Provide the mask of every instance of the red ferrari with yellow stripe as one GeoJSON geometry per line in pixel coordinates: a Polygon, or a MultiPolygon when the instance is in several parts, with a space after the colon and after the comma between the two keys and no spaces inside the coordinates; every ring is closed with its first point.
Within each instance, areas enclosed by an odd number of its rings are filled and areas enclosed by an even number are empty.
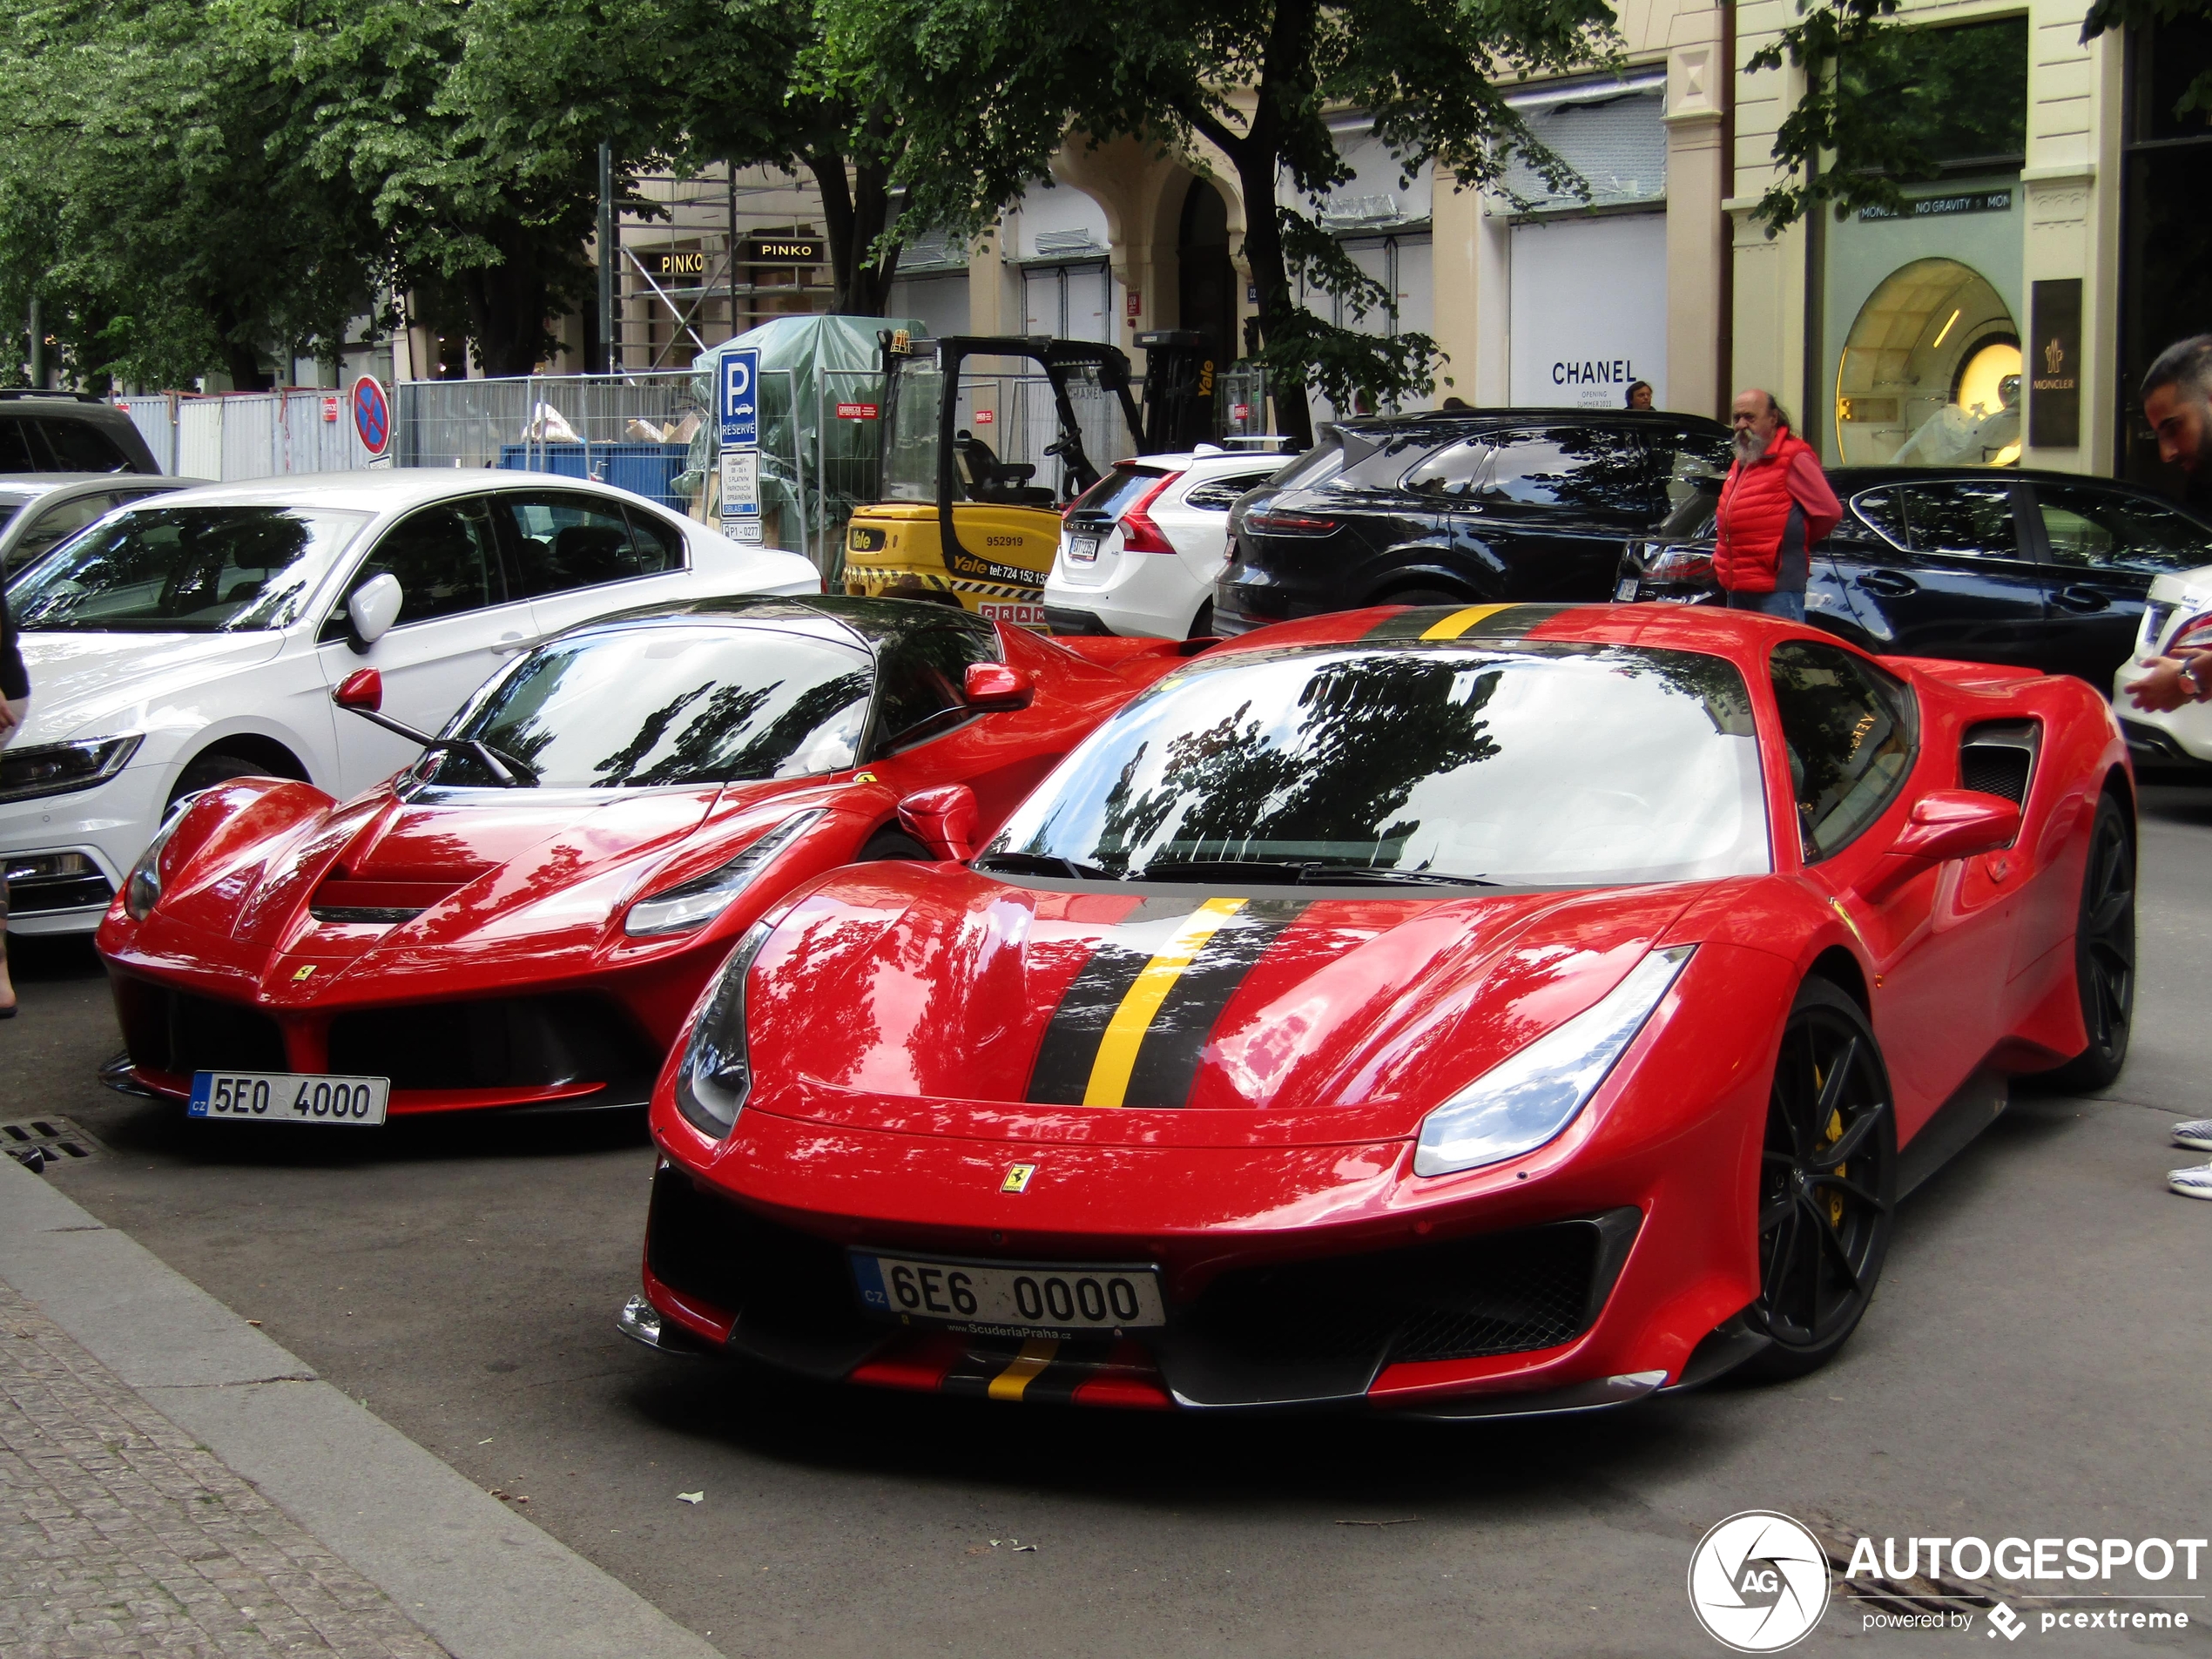
{"type": "Polygon", "coordinates": [[[703,996],[653,1098],[659,1164],[631,1335],[853,1384],[1123,1407],[1231,1408],[1342,1404],[1454,1418],[1585,1410],[1702,1382],[1733,1368],[1794,1377],[1836,1355],[1868,1308],[1901,1198],[2005,1108],[2010,1076],[2055,1071],[2076,1087],[2108,1082],[2125,1059],[2133,991],[2134,814],[2127,752],[2106,705],[2078,680],[1976,664],[1871,658],[1811,629],[1756,616],[1658,607],[1485,607],[1336,614],[1256,632],[1180,665],[1090,734],[980,848],[957,787],[908,799],[901,818],[939,861],[850,867],[801,888],[753,925],[703,996]]]}

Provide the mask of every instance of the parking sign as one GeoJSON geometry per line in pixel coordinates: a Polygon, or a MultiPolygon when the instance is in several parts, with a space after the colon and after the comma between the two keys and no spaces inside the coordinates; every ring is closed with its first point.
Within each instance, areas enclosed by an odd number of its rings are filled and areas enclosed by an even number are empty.
{"type": "Polygon", "coordinates": [[[758,404],[759,351],[756,347],[726,350],[720,360],[718,398],[721,444],[725,448],[757,448],[759,440],[758,404]]]}

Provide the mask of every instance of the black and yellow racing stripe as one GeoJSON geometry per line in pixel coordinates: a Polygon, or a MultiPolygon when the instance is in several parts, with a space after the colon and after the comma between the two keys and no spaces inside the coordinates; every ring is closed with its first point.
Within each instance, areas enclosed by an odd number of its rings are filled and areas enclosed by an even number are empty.
{"type": "Polygon", "coordinates": [[[1189,899],[1146,898],[1116,928],[1119,937],[1101,942],[1065,994],[1045,1033],[1026,1094],[1031,1103],[1106,1107],[1180,1107],[1187,1103],[1205,1042],[1237,988],[1289,925],[1307,907],[1305,900],[1210,898],[1194,906],[1189,899]]]}
{"type": "Polygon", "coordinates": [[[1063,1339],[1048,1337],[1030,1339],[1014,1345],[973,1339],[967,1351],[946,1372],[939,1385],[941,1393],[1009,1402],[1069,1404],[1078,1388],[1098,1376],[1123,1345],[1117,1338],[1063,1339]]]}
{"type": "Polygon", "coordinates": [[[1369,639],[1417,639],[1437,640],[1518,638],[1562,612],[1577,607],[1562,604],[1493,604],[1457,608],[1422,607],[1399,612],[1374,625],[1363,637],[1369,639]]]}

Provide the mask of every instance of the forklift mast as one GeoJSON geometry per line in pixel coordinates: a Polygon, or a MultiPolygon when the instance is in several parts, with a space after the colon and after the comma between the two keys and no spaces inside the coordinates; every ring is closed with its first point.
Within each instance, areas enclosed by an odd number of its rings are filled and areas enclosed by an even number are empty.
{"type": "Polygon", "coordinates": [[[1217,368],[1210,336],[1195,330],[1158,330],[1136,334],[1134,343],[1146,354],[1143,394],[1143,454],[1186,452],[1200,443],[1218,441],[1215,390],[1217,368]]]}

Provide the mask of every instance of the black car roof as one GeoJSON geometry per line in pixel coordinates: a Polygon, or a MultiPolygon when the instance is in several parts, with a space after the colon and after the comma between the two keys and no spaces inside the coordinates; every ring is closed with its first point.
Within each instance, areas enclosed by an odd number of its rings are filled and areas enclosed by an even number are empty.
{"type": "Polygon", "coordinates": [[[640,605],[594,618],[565,631],[569,635],[655,623],[743,622],[826,624],[849,636],[852,642],[873,651],[926,629],[952,625],[979,629],[990,626],[951,606],[921,601],[839,595],[765,596],[728,595],[640,605]]]}
{"type": "Polygon", "coordinates": [[[1601,421],[1679,428],[1686,427],[1723,437],[1730,435],[1729,428],[1716,420],[1700,415],[1662,410],[1635,410],[1569,406],[1433,409],[1393,415],[1360,415],[1333,422],[1341,429],[1364,434],[1383,434],[1441,428],[1475,430],[1502,425],[1601,421]]]}

